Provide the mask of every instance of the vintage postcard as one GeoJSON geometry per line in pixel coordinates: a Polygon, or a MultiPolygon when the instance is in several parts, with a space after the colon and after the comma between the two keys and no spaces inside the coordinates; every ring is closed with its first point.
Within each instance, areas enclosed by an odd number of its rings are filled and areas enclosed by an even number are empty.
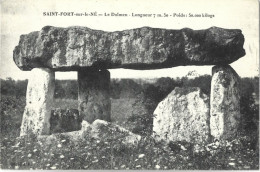
{"type": "Polygon", "coordinates": [[[31,170],[259,170],[259,2],[255,0],[159,0],[90,0],[86,1],[82,0],[0,0],[1,10],[1,41],[0,58],[1,99],[0,103],[1,129],[1,148],[0,169],[31,170]]]}

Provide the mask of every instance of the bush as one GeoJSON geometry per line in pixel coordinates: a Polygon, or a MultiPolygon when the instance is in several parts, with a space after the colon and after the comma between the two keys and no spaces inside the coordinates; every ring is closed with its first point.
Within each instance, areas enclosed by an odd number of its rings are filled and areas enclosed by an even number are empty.
{"type": "Polygon", "coordinates": [[[240,111],[241,113],[241,130],[244,135],[251,135],[252,137],[256,137],[258,141],[259,116],[259,89],[259,79],[260,78],[257,77],[253,78],[242,78],[240,87],[241,87],[240,111]]]}
{"type": "Polygon", "coordinates": [[[1,95],[9,95],[14,96],[18,98],[19,97],[25,96],[26,95],[26,91],[28,80],[20,80],[16,81],[11,78],[7,78],[6,80],[1,79],[1,95]]]}
{"type": "Polygon", "coordinates": [[[154,85],[150,84],[144,84],[144,87],[141,93],[137,97],[136,101],[133,105],[133,109],[132,114],[128,119],[128,121],[133,122],[135,127],[132,130],[132,132],[137,134],[144,135],[151,135],[153,130],[153,113],[159,102],[163,99],[177,86],[179,86],[179,83],[175,82],[173,79],[169,78],[161,78],[157,80],[157,81],[154,85]]]}
{"type": "Polygon", "coordinates": [[[209,75],[202,75],[204,76],[200,76],[193,79],[189,79],[185,77],[183,79],[182,77],[182,82],[184,87],[199,87],[202,91],[205,94],[209,96],[210,95],[211,85],[211,76],[209,75]]]}
{"type": "Polygon", "coordinates": [[[0,118],[1,131],[1,135],[3,136],[7,135],[19,136],[20,129],[22,118],[23,113],[25,105],[25,97],[21,97],[17,98],[14,96],[9,96],[1,95],[1,99],[0,103],[1,107],[0,115],[1,119],[0,118]]]}
{"type": "Polygon", "coordinates": [[[132,130],[132,132],[137,134],[144,135],[150,135],[152,132],[153,122],[153,118],[152,113],[153,115],[153,110],[155,109],[157,104],[152,100],[148,98],[147,100],[144,96],[144,93],[141,93],[137,98],[134,104],[133,103],[133,108],[132,115],[126,119],[130,122],[134,123],[132,130]]]}

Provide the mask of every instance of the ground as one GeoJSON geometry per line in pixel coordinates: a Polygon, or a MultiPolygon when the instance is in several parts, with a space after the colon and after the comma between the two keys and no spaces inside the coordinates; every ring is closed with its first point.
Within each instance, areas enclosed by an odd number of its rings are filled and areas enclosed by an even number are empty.
{"type": "MultiPolygon", "coordinates": [[[[149,136],[143,136],[140,142],[133,146],[129,147],[119,143],[117,139],[105,140],[90,139],[86,140],[81,140],[75,142],[63,137],[59,138],[57,142],[49,144],[38,142],[36,137],[30,136],[22,138],[16,138],[19,134],[19,127],[21,123],[23,109],[25,104],[25,97],[18,98],[1,96],[1,103],[1,168],[4,169],[173,169],[188,170],[198,169],[202,170],[215,169],[223,170],[234,169],[259,169],[259,151],[256,139],[258,139],[254,133],[250,135],[241,135],[235,140],[226,143],[222,145],[216,143],[209,146],[204,146],[198,150],[191,144],[181,142],[177,143],[166,144],[163,142],[156,142],[149,136]]],[[[127,128],[132,128],[127,121],[127,116],[131,115],[132,105],[135,99],[116,99],[112,101],[112,122],[127,128]]],[[[77,108],[77,104],[75,100],[62,100],[58,99],[54,106],[61,107],[70,104],[70,108],[77,108]]]]}

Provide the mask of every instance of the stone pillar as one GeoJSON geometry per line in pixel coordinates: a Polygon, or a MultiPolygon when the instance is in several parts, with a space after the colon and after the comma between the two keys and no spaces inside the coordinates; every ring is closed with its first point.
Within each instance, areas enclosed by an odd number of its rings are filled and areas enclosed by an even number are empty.
{"type": "Polygon", "coordinates": [[[82,127],[84,127],[83,124],[90,123],[90,124],[97,119],[99,119],[107,121],[111,121],[111,112],[110,89],[110,72],[107,70],[90,70],[84,69],[86,70],[82,70],[78,71],[78,84],[79,88],[78,93],[78,107],[80,116],[83,117],[82,127]]]}
{"type": "Polygon", "coordinates": [[[31,76],[29,79],[27,88],[26,99],[26,105],[24,113],[21,127],[20,136],[27,135],[27,134],[44,135],[49,134],[50,130],[50,121],[49,121],[51,113],[51,107],[53,103],[54,92],[55,84],[55,73],[49,69],[45,68],[35,68],[31,70],[31,76]]]}
{"type": "Polygon", "coordinates": [[[236,137],[239,125],[240,117],[240,79],[238,75],[233,68],[228,65],[224,65],[222,66],[214,66],[212,70],[211,92],[210,103],[210,126],[211,134],[214,138],[221,139],[231,139],[236,137]]]}

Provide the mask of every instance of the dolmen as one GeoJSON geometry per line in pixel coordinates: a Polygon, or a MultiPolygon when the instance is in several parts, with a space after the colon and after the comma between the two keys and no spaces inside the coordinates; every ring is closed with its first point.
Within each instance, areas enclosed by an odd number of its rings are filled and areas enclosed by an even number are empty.
{"type": "Polygon", "coordinates": [[[50,135],[50,121],[51,111],[50,107],[53,103],[55,74],[56,71],[77,71],[78,75],[78,99],[78,108],[79,114],[82,118],[82,125],[90,125],[96,120],[111,121],[110,75],[108,69],[123,68],[140,70],[170,68],[170,67],[194,65],[198,66],[207,65],[213,65],[210,98],[203,94],[199,88],[191,88],[187,90],[177,88],[162,101],[155,110],[154,131],[160,138],[169,139],[179,138],[201,142],[208,139],[208,135],[218,139],[226,139],[236,137],[240,115],[240,92],[239,88],[240,80],[236,72],[229,64],[237,60],[245,55],[245,50],[243,49],[244,37],[240,29],[226,29],[215,27],[203,30],[194,30],[187,28],[175,30],[146,27],[120,31],[108,32],[77,26],[64,28],[49,26],[45,26],[41,30],[20,36],[20,40],[13,52],[13,59],[18,68],[24,71],[31,71],[32,74],[27,86],[26,103],[20,134],[22,136],[31,133],[38,135],[50,135]],[[192,138],[195,133],[199,133],[198,138],[192,138]]]}

